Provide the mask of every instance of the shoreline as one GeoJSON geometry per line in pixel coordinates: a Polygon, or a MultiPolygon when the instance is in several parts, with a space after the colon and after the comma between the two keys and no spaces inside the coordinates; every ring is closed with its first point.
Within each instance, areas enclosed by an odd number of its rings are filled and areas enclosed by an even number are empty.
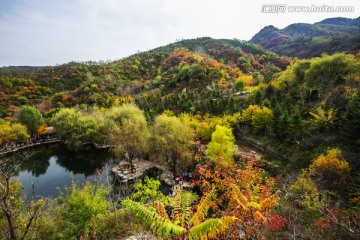
{"type": "MultiPolygon", "coordinates": [[[[20,146],[18,146],[9,150],[4,151],[0,151],[0,156],[19,151],[25,149],[37,146],[55,143],[64,143],[65,145],[65,142],[57,138],[51,138],[51,139],[39,141],[39,142],[29,144],[20,146]]],[[[86,142],[88,143],[83,143],[84,146],[87,145],[91,144],[92,145],[97,149],[106,149],[111,147],[113,146],[107,145],[99,145],[101,144],[86,142]]]]}
{"type": "Polygon", "coordinates": [[[33,143],[16,147],[12,149],[4,151],[0,151],[0,156],[3,155],[5,155],[9,153],[13,153],[24,149],[30,148],[36,146],[48,144],[54,143],[58,143],[62,142],[61,140],[56,138],[57,139],[52,139],[44,141],[36,142],[38,143],[33,143]]]}

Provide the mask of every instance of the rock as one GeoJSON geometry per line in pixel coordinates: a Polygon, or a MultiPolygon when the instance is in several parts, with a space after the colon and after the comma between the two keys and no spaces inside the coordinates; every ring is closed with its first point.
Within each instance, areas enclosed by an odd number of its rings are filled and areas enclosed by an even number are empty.
{"type": "Polygon", "coordinates": [[[122,182],[127,181],[135,181],[138,179],[143,177],[150,169],[155,168],[156,168],[162,172],[159,175],[160,180],[164,181],[167,185],[173,185],[174,183],[173,179],[173,175],[169,168],[165,166],[160,165],[153,162],[140,160],[133,161],[133,167],[134,165],[136,171],[132,173],[131,172],[123,169],[123,166],[126,165],[124,162],[121,162],[117,165],[112,168],[113,173],[118,176],[120,181],[122,182]]]}
{"type": "Polygon", "coordinates": [[[138,239],[134,236],[132,236],[126,239],[127,240],[136,240],[138,239]]]}

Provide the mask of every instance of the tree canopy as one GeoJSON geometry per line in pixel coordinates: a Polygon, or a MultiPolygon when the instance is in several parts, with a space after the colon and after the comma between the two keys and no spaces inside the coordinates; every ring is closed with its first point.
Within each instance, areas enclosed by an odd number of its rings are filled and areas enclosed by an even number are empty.
{"type": "Polygon", "coordinates": [[[119,158],[128,158],[130,161],[136,157],[140,158],[144,158],[148,152],[149,140],[149,132],[147,122],[145,118],[144,113],[139,108],[134,105],[130,104],[125,104],[118,107],[114,107],[108,110],[105,115],[105,130],[107,133],[107,139],[109,140],[109,144],[115,146],[115,152],[119,158]]]}
{"type": "Polygon", "coordinates": [[[232,132],[232,129],[224,126],[217,125],[215,130],[212,134],[211,140],[208,146],[206,153],[210,158],[212,161],[220,163],[224,163],[228,165],[232,163],[235,152],[234,146],[235,142],[235,139],[232,132]]]}
{"type": "Polygon", "coordinates": [[[150,156],[152,160],[161,162],[167,164],[172,170],[175,175],[179,169],[186,170],[187,164],[191,158],[191,147],[193,139],[193,134],[191,129],[184,123],[178,118],[174,116],[162,115],[156,116],[152,132],[150,156]]]}
{"type": "Polygon", "coordinates": [[[42,115],[38,109],[36,107],[32,106],[24,106],[20,108],[20,109],[17,116],[17,120],[23,125],[27,127],[27,128],[31,134],[32,135],[36,134],[38,129],[43,123],[44,122],[42,116],[42,115]]]}

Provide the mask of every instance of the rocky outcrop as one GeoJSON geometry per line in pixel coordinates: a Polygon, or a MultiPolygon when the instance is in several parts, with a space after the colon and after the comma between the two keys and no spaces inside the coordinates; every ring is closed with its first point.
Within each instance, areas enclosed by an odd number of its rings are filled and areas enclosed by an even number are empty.
{"type": "Polygon", "coordinates": [[[173,175],[169,168],[166,167],[153,162],[142,160],[133,160],[133,170],[130,165],[127,161],[122,161],[112,168],[113,173],[117,176],[120,182],[136,181],[141,178],[148,174],[150,171],[154,171],[158,172],[158,179],[164,182],[168,185],[174,185],[173,175]]]}

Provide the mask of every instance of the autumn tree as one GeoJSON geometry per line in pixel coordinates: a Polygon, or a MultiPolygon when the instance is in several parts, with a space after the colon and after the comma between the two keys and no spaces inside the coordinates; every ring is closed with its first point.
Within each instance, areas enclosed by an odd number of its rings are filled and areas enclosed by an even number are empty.
{"type": "Polygon", "coordinates": [[[181,114],[181,120],[185,123],[194,131],[196,136],[205,142],[209,142],[211,139],[212,133],[216,130],[216,126],[219,125],[227,127],[230,127],[232,123],[233,123],[237,122],[240,114],[239,113],[232,115],[226,115],[221,117],[213,116],[212,116],[208,114],[202,116],[200,115],[181,114]]]}
{"type": "Polygon", "coordinates": [[[28,140],[30,136],[26,127],[23,125],[19,123],[10,124],[10,123],[5,122],[1,124],[0,125],[0,144],[1,144],[9,142],[22,142],[28,140]]]}
{"type": "Polygon", "coordinates": [[[258,112],[260,109],[261,108],[257,105],[249,105],[242,113],[243,122],[246,124],[251,125],[252,123],[253,116],[254,116],[256,112],[258,112]]]}
{"type": "Polygon", "coordinates": [[[273,115],[272,110],[266,107],[264,107],[258,111],[255,112],[252,118],[252,125],[256,133],[269,131],[272,127],[273,121],[273,115]]]}
{"type": "Polygon", "coordinates": [[[283,229],[283,232],[277,234],[292,239],[298,238],[305,239],[317,239],[321,238],[328,239],[344,239],[342,238],[356,239],[360,233],[357,229],[359,225],[358,220],[360,216],[358,211],[347,207],[334,190],[340,185],[330,180],[330,185],[327,179],[323,179],[324,176],[322,172],[331,172],[335,175],[335,179],[339,180],[339,175],[344,175],[343,170],[347,168],[345,163],[341,164],[339,160],[340,155],[334,149],[329,151],[327,155],[322,155],[315,159],[313,163],[310,165],[310,169],[304,169],[300,175],[295,178],[291,176],[287,176],[281,181],[283,196],[276,211],[287,217],[287,228],[283,229]]]}
{"type": "Polygon", "coordinates": [[[13,141],[18,141],[23,142],[29,139],[30,136],[29,135],[27,129],[24,125],[18,123],[12,124],[11,129],[12,127],[13,141]]]}
{"type": "MultiPolygon", "coordinates": [[[[286,227],[277,230],[271,229],[267,236],[271,238],[274,234],[281,239],[315,239],[319,237],[312,227],[316,219],[317,219],[321,216],[320,210],[324,205],[325,195],[322,195],[314,181],[310,178],[307,170],[304,170],[300,175],[290,174],[285,176],[279,180],[279,184],[282,190],[279,205],[274,210],[274,214],[278,214],[285,217],[287,221],[286,227]]],[[[272,223],[268,227],[272,227],[272,223]]]]}
{"type": "Polygon", "coordinates": [[[12,129],[10,125],[11,124],[4,121],[3,123],[0,123],[0,144],[3,144],[8,142],[11,141],[12,137],[12,129]]]}
{"type": "Polygon", "coordinates": [[[337,120],[337,116],[336,115],[337,111],[334,109],[329,109],[328,111],[324,110],[322,106],[319,106],[316,110],[316,112],[310,112],[310,115],[314,117],[313,121],[314,127],[318,129],[325,129],[327,130],[334,125],[335,121],[337,120]]]}
{"type": "Polygon", "coordinates": [[[268,108],[264,106],[261,108],[257,105],[250,105],[248,108],[243,111],[242,115],[243,123],[252,126],[253,130],[257,133],[269,131],[272,127],[274,121],[274,117],[271,109],[268,108]]]}
{"type": "Polygon", "coordinates": [[[103,128],[103,119],[95,110],[92,114],[85,113],[75,109],[63,108],[53,116],[50,122],[55,128],[60,139],[64,141],[68,148],[74,150],[79,150],[83,149],[84,143],[97,143],[102,144],[104,139],[103,128]]]}
{"type": "Polygon", "coordinates": [[[48,134],[48,126],[45,124],[43,124],[38,128],[37,133],[40,135],[44,135],[48,134]]]}
{"type": "Polygon", "coordinates": [[[235,143],[235,139],[232,132],[232,129],[224,126],[217,125],[215,130],[212,135],[211,140],[211,141],[208,145],[208,147],[206,153],[210,158],[213,161],[218,162],[216,161],[221,161],[226,164],[229,165],[233,162],[234,153],[235,153],[234,145],[235,143]]]}
{"type": "Polygon", "coordinates": [[[231,228],[226,232],[226,236],[232,238],[261,239],[263,235],[263,231],[268,224],[272,209],[276,206],[279,199],[279,191],[275,191],[275,179],[264,176],[264,171],[259,166],[259,162],[255,158],[251,157],[243,160],[242,164],[232,163],[228,165],[215,163],[206,165],[199,167],[196,174],[199,178],[196,183],[205,195],[214,188],[217,189],[215,199],[218,207],[215,212],[218,214],[225,214],[233,216],[242,220],[234,222],[231,228]]]}
{"type": "Polygon", "coordinates": [[[126,158],[130,161],[131,165],[134,158],[143,158],[148,152],[148,146],[149,132],[147,122],[144,115],[143,111],[134,105],[130,104],[125,104],[121,106],[109,109],[105,116],[105,132],[107,133],[107,137],[109,141],[109,144],[114,146],[114,151],[118,157],[126,158]]]}
{"type": "Polygon", "coordinates": [[[168,165],[172,169],[174,176],[176,175],[181,168],[185,169],[187,163],[191,158],[192,154],[190,149],[192,144],[193,134],[191,129],[184,123],[178,118],[173,116],[160,115],[155,118],[155,120],[152,132],[151,143],[150,156],[153,161],[159,161],[168,165]]]}
{"type": "Polygon", "coordinates": [[[199,203],[198,200],[198,196],[190,191],[180,190],[176,192],[169,205],[165,205],[162,201],[156,201],[148,204],[127,200],[123,201],[123,205],[145,226],[150,229],[158,236],[164,238],[175,238],[182,239],[186,238],[191,239],[207,239],[222,238],[226,237],[226,231],[232,224],[238,220],[235,216],[226,215],[218,218],[209,218],[208,213],[215,203],[215,190],[210,192],[202,197],[199,203]],[[171,216],[169,216],[166,207],[170,207],[171,216]]]}
{"type": "Polygon", "coordinates": [[[326,155],[322,154],[315,159],[309,167],[310,175],[316,180],[325,184],[325,186],[333,188],[343,184],[348,180],[350,172],[350,167],[347,161],[343,159],[340,149],[335,148],[335,149],[329,149],[326,155]]]}
{"type": "Polygon", "coordinates": [[[27,128],[31,134],[32,135],[37,133],[37,129],[43,124],[43,120],[42,116],[40,112],[36,107],[30,106],[23,106],[19,111],[17,116],[17,120],[23,125],[27,127],[27,128]]]}

